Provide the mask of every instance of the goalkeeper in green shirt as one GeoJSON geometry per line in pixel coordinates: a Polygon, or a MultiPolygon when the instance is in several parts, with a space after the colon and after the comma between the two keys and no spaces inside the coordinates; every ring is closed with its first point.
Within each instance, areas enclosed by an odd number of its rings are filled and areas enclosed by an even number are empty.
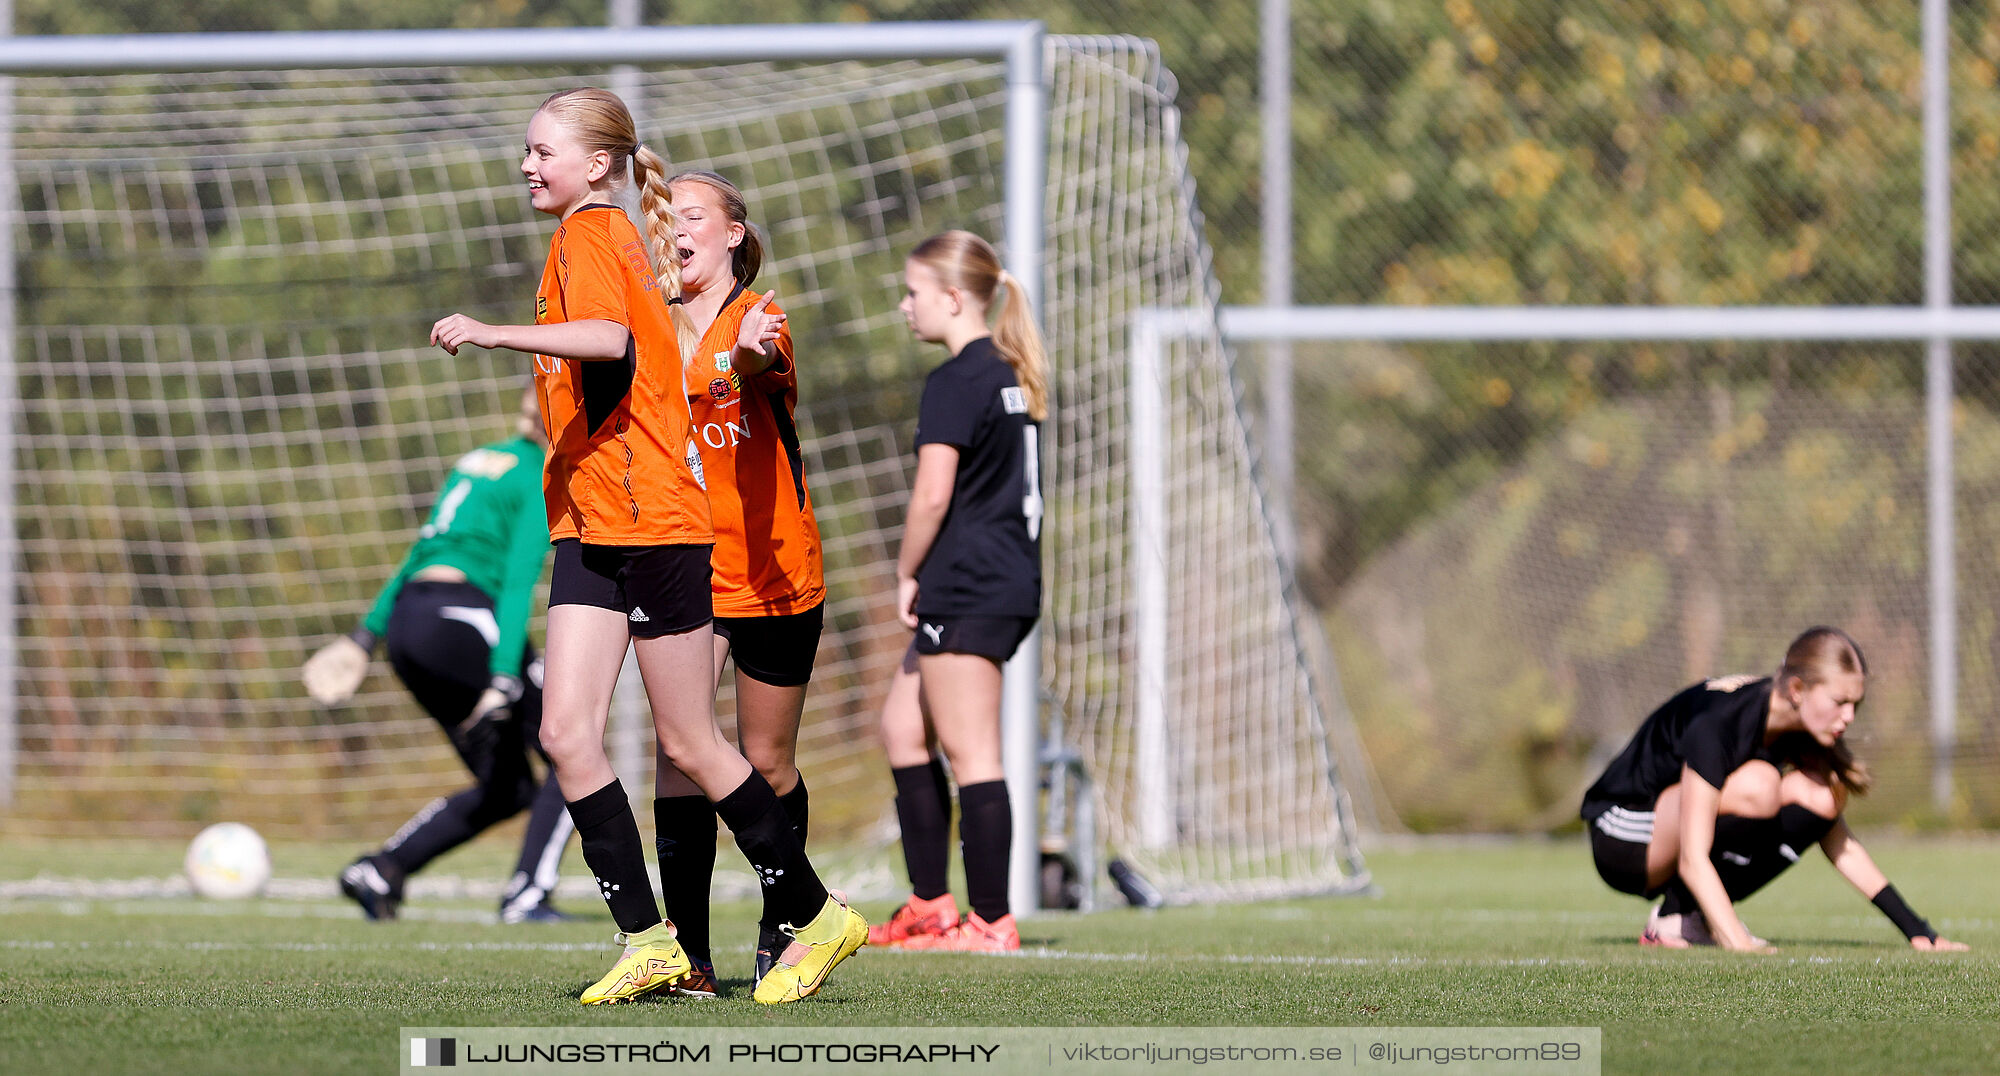
{"type": "Polygon", "coordinates": [[[444,730],[476,781],[472,787],[432,802],[403,825],[379,850],[355,861],[340,874],[340,889],[372,919],[396,918],[407,878],[437,857],[526,808],[531,812],[517,868],[502,898],[500,914],[504,923],[561,919],[548,901],[573,827],[552,774],[538,785],[527,754],[540,753],[541,663],[528,639],[528,621],[549,543],[542,484],[545,445],[532,390],[525,395],[518,436],[473,450],[455,463],[416,542],[359,627],[318,650],[304,665],[304,683],[315,700],[329,706],[346,701],[361,684],[377,641],[383,641],[397,677],[444,730]]]}

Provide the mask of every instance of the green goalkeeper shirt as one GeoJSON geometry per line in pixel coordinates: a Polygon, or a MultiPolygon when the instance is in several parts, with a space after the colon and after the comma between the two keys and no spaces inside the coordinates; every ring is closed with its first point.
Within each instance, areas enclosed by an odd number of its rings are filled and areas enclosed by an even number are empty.
{"type": "Polygon", "coordinates": [[[447,475],[441,494],[398,571],[382,590],[362,626],[378,637],[386,632],[391,610],[403,585],[412,574],[437,564],[462,570],[468,581],[494,599],[500,635],[490,657],[490,674],[520,677],[533,596],[550,546],[542,484],[544,453],[540,446],[524,436],[474,449],[459,460],[447,475]]]}

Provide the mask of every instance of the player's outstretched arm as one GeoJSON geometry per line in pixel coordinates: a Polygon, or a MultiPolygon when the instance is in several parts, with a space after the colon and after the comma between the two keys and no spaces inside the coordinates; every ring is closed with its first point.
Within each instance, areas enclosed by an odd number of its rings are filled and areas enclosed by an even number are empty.
{"type": "Polygon", "coordinates": [[[1968,951],[1970,946],[1938,936],[1924,919],[1911,910],[1848,827],[1843,816],[1837,819],[1820,842],[1821,849],[1838,872],[1890,919],[1905,935],[1914,950],[1929,952],[1968,951]]]}
{"type": "Polygon", "coordinates": [[[304,683],[310,696],[324,706],[338,705],[350,699],[365,679],[369,662],[381,634],[386,631],[396,599],[415,565],[416,548],[412,546],[392,577],[378,592],[369,612],[354,630],[322,647],[309,658],[302,671],[304,683]]]}
{"type": "Polygon", "coordinates": [[[453,355],[466,344],[486,349],[503,348],[562,359],[585,361],[620,359],[624,357],[630,340],[630,330],[618,322],[601,319],[590,319],[535,325],[491,325],[455,312],[433,323],[429,342],[453,355]]]}

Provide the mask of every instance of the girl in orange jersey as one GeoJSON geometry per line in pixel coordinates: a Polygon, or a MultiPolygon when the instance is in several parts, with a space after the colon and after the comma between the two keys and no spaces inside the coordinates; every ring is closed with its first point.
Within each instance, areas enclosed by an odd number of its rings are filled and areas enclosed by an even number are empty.
{"type": "Polygon", "coordinates": [[[550,589],[542,741],[625,950],[612,970],[580,996],[585,1005],[627,1000],[687,979],[692,966],[654,900],[635,817],[602,746],[609,702],[628,647],[635,652],[663,754],[710,797],[764,883],[766,900],[794,940],[754,993],[759,1003],[789,1002],[816,992],[833,966],[865,943],[866,923],[820,884],[771,786],[722,736],[713,719],[709,508],[691,435],[676,330],[667,300],[679,291],[679,262],[662,158],[639,144],[630,114],[617,96],[595,88],[552,94],[530,119],[522,166],[533,208],[558,218],[531,325],[488,325],[457,313],[435,323],[430,340],[454,355],[463,344],[531,352],[551,448],[543,484],[556,560],[550,589]],[[639,186],[645,238],[612,199],[629,175],[639,186]]]}
{"type": "MultiPolygon", "coordinates": [[[[819,535],[805,479],[794,416],[798,388],[792,341],[774,293],[751,290],[763,261],[762,237],[748,223],[744,195],[731,181],[712,172],[685,172],[669,182],[680,224],[676,237],[682,264],[682,309],[701,338],[686,361],[686,387],[713,516],[714,677],[718,686],[725,663],[734,658],[737,729],[743,754],[777,792],[802,845],[807,835],[807,788],[796,766],[798,731],[822,627],[824,590],[819,535]]],[[[696,970],[675,992],[692,996],[714,996],[708,906],[716,850],[714,809],[696,783],[660,758],[654,805],[664,905],[696,970]]],[[[760,925],[754,972],[761,981],[787,942],[768,913],[760,925]]]]}
{"type": "Polygon", "coordinates": [[[1018,950],[1021,940],[1007,900],[1012,811],[1002,771],[1000,713],[1002,666],[1032,629],[1040,608],[1038,435],[1048,410],[1047,363],[1039,332],[1019,286],[1003,270],[990,244],[966,231],[951,231],[924,240],[907,259],[902,311],[917,338],[946,346],[953,357],[930,373],[923,391],[916,434],[917,466],[897,568],[899,617],[916,634],[883,710],[883,732],[895,783],[913,895],[870,939],[877,944],[970,951],[1018,950]],[[962,920],[945,886],[946,824],[949,814],[942,771],[929,752],[933,740],[942,747],[958,786],[961,845],[971,911],[962,920]],[[989,310],[1000,304],[997,329],[988,329],[989,310]]]}

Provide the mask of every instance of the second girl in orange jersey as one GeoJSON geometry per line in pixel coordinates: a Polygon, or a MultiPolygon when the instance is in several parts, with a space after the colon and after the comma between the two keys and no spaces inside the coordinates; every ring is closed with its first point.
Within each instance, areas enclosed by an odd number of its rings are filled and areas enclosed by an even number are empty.
{"type": "MultiPolygon", "coordinates": [[[[800,722],[823,624],[821,547],[794,420],[797,390],[792,340],[774,293],[752,290],[763,261],[762,238],[748,222],[744,195],[730,180],[711,172],[687,172],[673,178],[669,188],[680,223],[676,238],[682,258],[682,308],[698,341],[686,360],[686,385],[695,436],[707,482],[715,533],[712,582],[716,684],[727,662],[734,659],[737,728],[742,752],[776,792],[802,845],[807,833],[808,791],[795,762],[800,722]]],[[[716,814],[696,783],[661,758],[654,808],[666,909],[696,969],[678,991],[695,996],[713,989],[708,906],[716,852],[716,814]]],[[[787,945],[779,924],[767,914],[760,924],[754,971],[760,981],[787,945]]]]}

